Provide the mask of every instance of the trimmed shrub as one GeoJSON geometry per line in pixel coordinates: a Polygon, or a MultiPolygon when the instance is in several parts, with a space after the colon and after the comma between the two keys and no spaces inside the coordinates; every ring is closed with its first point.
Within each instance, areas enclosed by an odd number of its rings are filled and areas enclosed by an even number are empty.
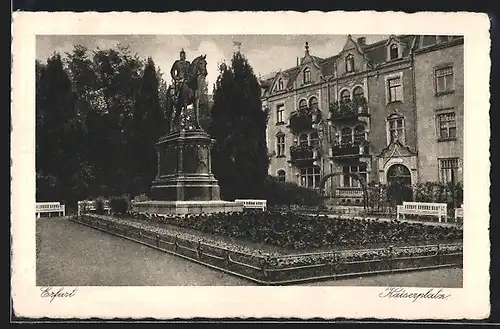
{"type": "Polygon", "coordinates": [[[135,202],[139,202],[148,201],[150,200],[148,196],[144,193],[136,196],[135,196],[132,202],[134,203],[135,202]]]}
{"type": "Polygon", "coordinates": [[[322,206],[324,199],[317,190],[301,187],[294,183],[288,182],[279,182],[276,177],[268,176],[264,184],[264,187],[262,191],[262,197],[266,199],[268,203],[268,206],[285,205],[314,206],[322,206]]]}
{"type": "Polygon", "coordinates": [[[95,203],[96,213],[99,214],[104,214],[105,212],[104,207],[106,200],[102,197],[97,197],[95,203]]]}
{"type": "Polygon", "coordinates": [[[115,214],[126,214],[129,209],[130,204],[129,197],[125,195],[117,197],[112,197],[110,200],[110,205],[111,211],[115,214]]]}

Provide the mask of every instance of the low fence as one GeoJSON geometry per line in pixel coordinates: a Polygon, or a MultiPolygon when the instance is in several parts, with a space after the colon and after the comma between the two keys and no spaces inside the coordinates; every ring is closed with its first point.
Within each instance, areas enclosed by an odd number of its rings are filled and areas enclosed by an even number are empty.
{"type": "Polygon", "coordinates": [[[71,218],[75,222],[119,236],[168,253],[176,255],[218,270],[244,278],[260,284],[269,285],[282,285],[315,280],[341,278],[407,271],[458,266],[462,266],[462,244],[453,244],[371,249],[275,256],[265,255],[258,255],[242,251],[232,250],[197,240],[192,240],[172,235],[160,234],[107,219],[103,216],[91,215],[85,215],[71,218]],[[417,252],[417,257],[410,254],[417,252]]]}

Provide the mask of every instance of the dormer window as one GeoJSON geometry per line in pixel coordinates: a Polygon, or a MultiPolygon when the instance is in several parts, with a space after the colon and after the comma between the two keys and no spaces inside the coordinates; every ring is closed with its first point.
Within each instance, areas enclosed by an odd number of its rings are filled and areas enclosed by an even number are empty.
{"type": "Polygon", "coordinates": [[[354,71],[354,59],[353,55],[348,55],[346,58],[346,72],[349,73],[354,71]]]}
{"type": "Polygon", "coordinates": [[[284,89],[284,83],[282,78],[280,78],[278,82],[277,90],[280,91],[284,89]]]}
{"type": "Polygon", "coordinates": [[[305,68],[303,72],[303,83],[306,84],[310,83],[311,81],[311,70],[309,68],[305,68]]]}
{"type": "Polygon", "coordinates": [[[399,46],[396,44],[392,44],[390,47],[389,52],[390,60],[393,60],[399,58],[399,46]]]}

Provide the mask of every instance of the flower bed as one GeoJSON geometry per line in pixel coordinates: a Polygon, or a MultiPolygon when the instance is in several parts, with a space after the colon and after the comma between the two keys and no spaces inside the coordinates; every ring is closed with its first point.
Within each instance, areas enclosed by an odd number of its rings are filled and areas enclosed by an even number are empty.
{"type": "Polygon", "coordinates": [[[339,249],[354,249],[369,248],[382,245],[392,245],[397,246],[440,243],[462,242],[463,231],[456,227],[430,226],[418,223],[410,223],[395,221],[381,221],[365,219],[358,219],[330,218],[325,215],[319,215],[312,216],[288,212],[269,211],[265,212],[257,211],[246,211],[241,213],[228,213],[189,215],[183,216],[147,216],[143,214],[129,214],[133,217],[151,220],[221,236],[226,236],[261,243],[269,244],[292,250],[311,250],[320,248],[339,249]]]}
{"type": "Polygon", "coordinates": [[[358,250],[344,250],[303,254],[285,254],[264,252],[251,248],[225,242],[214,239],[205,239],[193,234],[179,232],[162,227],[158,223],[114,216],[92,215],[86,215],[70,218],[80,223],[131,239],[138,242],[200,262],[206,265],[244,277],[260,283],[269,284],[282,284],[318,278],[385,273],[410,269],[432,268],[438,266],[455,266],[461,264],[462,254],[462,244],[413,246],[409,247],[393,247],[358,250]]]}

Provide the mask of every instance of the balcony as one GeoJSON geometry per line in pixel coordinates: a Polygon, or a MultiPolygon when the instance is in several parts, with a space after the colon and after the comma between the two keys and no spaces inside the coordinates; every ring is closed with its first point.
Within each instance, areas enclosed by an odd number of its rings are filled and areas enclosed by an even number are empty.
{"type": "Polygon", "coordinates": [[[289,120],[289,125],[290,130],[294,133],[298,133],[309,130],[313,129],[313,125],[319,122],[321,118],[321,112],[312,110],[308,108],[300,110],[291,113],[289,120]]]}
{"type": "Polygon", "coordinates": [[[307,164],[312,164],[312,162],[319,158],[319,149],[317,146],[304,145],[300,146],[290,146],[290,162],[294,163],[307,164]]]}
{"type": "Polygon", "coordinates": [[[361,117],[369,117],[370,115],[368,110],[368,106],[367,101],[365,97],[357,97],[352,100],[349,100],[330,103],[329,110],[329,119],[332,121],[336,121],[352,119],[357,119],[361,117]]]}
{"type": "Polygon", "coordinates": [[[332,145],[330,149],[329,156],[333,158],[349,157],[368,156],[369,154],[369,141],[361,141],[363,142],[344,144],[336,144],[332,145]]]}

